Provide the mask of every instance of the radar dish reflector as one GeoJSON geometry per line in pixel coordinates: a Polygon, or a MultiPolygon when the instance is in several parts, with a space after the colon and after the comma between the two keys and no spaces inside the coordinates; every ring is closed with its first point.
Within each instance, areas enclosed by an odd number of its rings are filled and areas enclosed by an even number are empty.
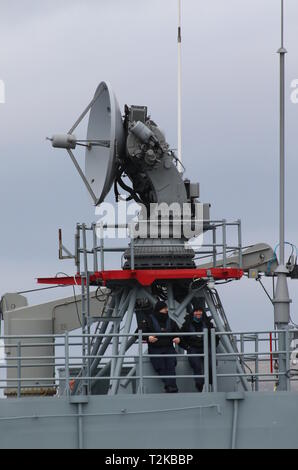
{"type": "Polygon", "coordinates": [[[100,146],[95,144],[90,146],[86,149],[85,160],[85,175],[97,199],[96,205],[100,204],[104,199],[110,190],[115,178],[116,162],[116,155],[121,156],[124,149],[125,138],[123,122],[119,106],[116,98],[110,85],[106,82],[101,82],[96,90],[90,112],[87,133],[87,141],[94,142],[101,140],[109,141],[109,147],[100,146]]]}

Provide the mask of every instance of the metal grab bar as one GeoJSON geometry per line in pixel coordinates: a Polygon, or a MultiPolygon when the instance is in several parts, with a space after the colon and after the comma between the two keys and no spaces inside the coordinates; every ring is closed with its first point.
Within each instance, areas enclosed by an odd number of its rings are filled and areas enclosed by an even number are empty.
{"type": "MultiPolygon", "coordinates": [[[[75,350],[85,340],[94,336],[101,337],[132,338],[136,339],[137,350],[135,354],[111,354],[107,352],[103,357],[105,361],[120,359],[124,360],[123,365],[131,371],[136,363],[140,365],[138,374],[131,374],[130,380],[139,380],[139,386],[138,393],[144,393],[144,380],[170,378],[174,376],[145,375],[143,368],[144,360],[150,359],[151,355],[143,351],[144,342],[149,335],[160,337],[181,337],[193,336],[194,332],[156,333],[145,333],[139,330],[135,333],[116,333],[91,335],[92,333],[79,334],[35,335],[13,336],[5,335],[0,338],[6,341],[13,340],[18,340],[11,344],[3,344],[1,348],[9,348],[10,354],[0,365],[0,370],[15,371],[15,375],[0,379],[0,389],[14,390],[19,398],[26,389],[43,389],[47,387],[59,388],[64,380],[66,387],[66,394],[71,394],[70,385],[71,381],[83,380],[87,382],[102,380],[110,381],[125,380],[125,376],[119,375],[112,375],[92,376],[87,373],[82,377],[78,378],[77,374],[73,374],[73,366],[81,367],[83,359],[75,350]],[[41,354],[26,356],[24,351],[30,352],[29,348],[45,346],[55,345],[65,352],[58,355],[41,354]],[[53,370],[53,376],[26,375],[24,371],[44,367],[46,371],[53,370]],[[65,377],[56,377],[58,368],[64,368],[65,377]],[[43,338],[51,338],[46,344],[39,341],[43,338]],[[32,343],[27,341],[32,339],[32,343]]],[[[200,353],[185,354],[185,352],[179,352],[174,355],[178,358],[199,357],[204,361],[204,374],[200,375],[190,374],[175,374],[176,379],[188,379],[203,378],[205,383],[205,391],[209,393],[209,360],[211,361],[212,379],[212,392],[218,391],[218,380],[222,378],[235,378],[246,377],[256,384],[255,391],[259,389],[261,382],[276,382],[279,377],[286,374],[288,381],[297,382],[298,372],[290,370],[290,364],[288,358],[288,370],[284,372],[265,370],[260,372],[260,365],[265,364],[270,365],[272,356],[277,360],[281,354],[290,356],[291,350],[291,340],[298,335],[298,330],[293,329],[289,330],[287,348],[281,351],[272,351],[272,344],[268,342],[268,334],[274,337],[280,332],[284,335],[284,330],[252,332],[221,332],[211,329],[211,343],[209,343],[208,330],[195,334],[203,339],[204,352],[200,353]],[[253,371],[235,372],[224,373],[217,370],[217,361],[228,358],[249,361],[250,367],[255,366],[253,371]],[[243,344],[240,352],[216,352],[216,338],[233,334],[235,341],[243,344]],[[245,347],[251,347],[252,350],[245,351],[245,347]],[[263,351],[260,345],[264,347],[270,348],[263,351]]],[[[96,359],[96,355],[85,353],[85,360],[96,359]]],[[[172,357],[172,354],[154,354],[154,357],[172,357]]],[[[106,366],[110,363],[105,362],[99,367],[106,366]]]]}
{"type": "MultiPolygon", "coordinates": [[[[157,224],[161,225],[161,220],[145,219],[139,221],[121,224],[109,224],[101,222],[97,223],[92,223],[89,227],[85,224],[77,224],[75,238],[75,252],[74,257],[78,273],[81,265],[81,254],[83,257],[84,265],[87,266],[86,255],[93,255],[93,268],[94,272],[100,268],[101,272],[106,268],[105,253],[123,253],[128,249],[128,245],[118,246],[106,246],[105,241],[105,234],[108,229],[119,230],[128,230],[127,236],[121,238],[127,238],[130,243],[129,253],[130,255],[131,269],[134,269],[135,263],[135,252],[136,248],[132,234],[135,227],[141,224],[151,227],[157,224]],[[92,245],[87,248],[86,231],[92,231],[92,245]],[[101,256],[98,261],[98,254],[101,256]],[[98,245],[97,238],[100,240],[98,245]]],[[[228,253],[233,252],[238,256],[238,262],[240,270],[242,266],[242,243],[241,220],[231,221],[219,220],[187,219],[179,217],[175,219],[168,219],[162,218],[163,225],[168,223],[172,226],[177,225],[182,225],[185,223],[200,224],[202,234],[204,222],[208,223],[210,233],[212,233],[211,242],[205,243],[201,242],[196,247],[193,243],[191,246],[195,254],[195,259],[201,254],[203,259],[208,252],[213,265],[211,266],[216,267],[218,254],[218,248],[222,249],[223,261],[223,266],[227,266],[228,257],[228,253]],[[236,228],[235,243],[228,243],[228,227],[236,228]],[[221,230],[221,238],[216,235],[217,230],[221,230]],[[205,248],[211,248],[210,252],[202,251],[205,248]]],[[[146,247],[181,247],[181,244],[168,244],[158,243],[156,238],[154,243],[149,243],[150,237],[146,237],[146,247]]],[[[71,252],[65,248],[69,254],[71,252]]],[[[165,240],[170,237],[164,237],[165,240]]]]}

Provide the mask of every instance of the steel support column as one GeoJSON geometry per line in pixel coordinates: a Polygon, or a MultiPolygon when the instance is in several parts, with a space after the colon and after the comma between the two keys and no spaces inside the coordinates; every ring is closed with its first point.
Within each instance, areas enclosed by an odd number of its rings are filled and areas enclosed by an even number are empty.
{"type": "MultiPolygon", "coordinates": [[[[128,308],[127,311],[127,315],[125,320],[125,324],[123,330],[123,335],[129,334],[133,317],[136,299],[138,288],[135,286],[131,292],[128,308]]],[[[114,376],[120,376],[124,358],[123,357],[119,357],[117,360],[114,371],[114,376]]],[[[127,344],[129,337],[124,335],[122,340],[119,352],[120,356],[126,354],[125,353],[127,344]]],[[[120,380],[118,379],[114,379],[110,391],[110,395],[115,395],[118,391],[120,380]]]]}

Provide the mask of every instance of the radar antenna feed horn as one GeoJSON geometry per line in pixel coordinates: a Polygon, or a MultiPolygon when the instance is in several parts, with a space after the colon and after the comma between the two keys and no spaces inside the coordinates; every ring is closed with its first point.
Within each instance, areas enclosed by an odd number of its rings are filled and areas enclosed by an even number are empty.
{"type": "Polygon", "coordinates": [[[67,150],[76,168],[93,200],[96,205],[100,204],[104,199],[110,190],[115,178],[116,168],[116,157],[122,156],[124,150],[125,136],[123,122],[119,106],[115,96],[111,87],[107,82],[101,82],[98,87],[93,98],[67,134],[56,134],[50,139],[54,148],[62,148],[67,150]],[[72,133],[77,127],[90,110],[87,132],[87,140],[77,139],[72,133]],[[72,151],[77,145],[86,147],[85,160],[85,173],[81,168],[72,151]]]}

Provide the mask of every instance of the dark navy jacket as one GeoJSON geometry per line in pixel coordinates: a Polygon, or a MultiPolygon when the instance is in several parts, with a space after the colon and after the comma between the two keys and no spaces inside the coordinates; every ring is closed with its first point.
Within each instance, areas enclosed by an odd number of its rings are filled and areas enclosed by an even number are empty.
{"type": "MultiPolygon", "coordinates": [[[[142,321],[141,327],[144,333],[153,333],[152,336],[154,336],[154,333],[179,333],[179,329],[177,325],[167,314],[159,313],[157,314],[153,313],[150,315],[148,315],[146,319],[142,321]]],[[[179,337],[179,334],[175,334],[171,336],[157,336],[158,340],[154,343],[148,343],[148,336],[144,336],[149,346],[153,348],[166,347],[173,346],[173,337],[179,337]]]]}
{"type": "MultiPolygon", "coordinates": [[[[193,317],[193,314],[188,314],[185,319],[180,331],[185,332],[203,333],[205,327],[208,331],[208,346],[210,351],[211,339],[211,330],[214,326],[209,317],[205,314],[203,314],[201,323],[196,322],[193,317]]],[[[181,336],[181,340],[180,345],[183,348],[187,350],[193,347],[199,350],[199,354],[204,352],[204,342],[203,335],[197,336],[199,335],[193,335],[185,336],[181,336]]],[[[216,347],[219,340],[217,336],[216,341],[216,347]]]]}

